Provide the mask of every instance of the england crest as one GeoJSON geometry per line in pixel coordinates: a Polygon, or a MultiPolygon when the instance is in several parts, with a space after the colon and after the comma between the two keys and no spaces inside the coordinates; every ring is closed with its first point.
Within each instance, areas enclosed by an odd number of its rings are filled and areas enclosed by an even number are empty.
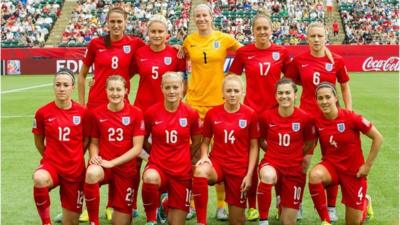
{"type": "Polygon", "coordinates": [[[294,132],[298,132],[300,129],[300,123],[292,123],[292,129],[294,132]]]}
{"type": "Polygon", "coordinates": [[[131,51],[131,46],[129,45],[124,45],[123,48],[124,53],[129,54],[131,51]]]}
{"type": "Polygon", "coordinates": [[[167,65],[171,65],[172,61],[172,58],[170,57],[164,57],[164,64],[167,65]]]}
{"type": "Polygon", "coordinates": [[[125,126],[130,124],[130,117],[128,116],[124,117],[122,117],[122,124],[125,125],[125,126]]]}
{"type": "Polygon", "coordinates": [[[345,124],[343,123],[338,123],[337,126],[338,131],[341,133],[343,133],[345,130],[345,124]]]}
{"type": "Polygon", "coordinates": [[[241,128],[245,128],[247,125],[247,120],[241,119],[239,121],[239,127],[241,128]]]}
{"type": "Polygon", "coordinates": [[[74,124],[77,125],[79,125],[81,121],[81,117],[79,116],[73,116],[73,120],[72,118],[74,124]]]}
{"type": "Polygon", "coordinates": [[[280,59],[280,53],[278,52],[273,52],[272,55],[273,60],[277,61],[278,60],[280,59]]]}
{"type": "Polygon", "coordinates": [[[213,45],[213,47],[217,49],[220,48],[220,42],[219,41],[215,41],[213,45]]]}
{"type": "Polygon", "coordinates": [[[329,72],[333,70],[333,64],[331,63],[326,63],[325,67],[326,71],[328,71],[329,72]]]}
{"type": "Polygon", "coordinates": [[[186,127],[188,123],[187,120],[187,118],[180,118],[179,121],[181,127],[186,127]]]}

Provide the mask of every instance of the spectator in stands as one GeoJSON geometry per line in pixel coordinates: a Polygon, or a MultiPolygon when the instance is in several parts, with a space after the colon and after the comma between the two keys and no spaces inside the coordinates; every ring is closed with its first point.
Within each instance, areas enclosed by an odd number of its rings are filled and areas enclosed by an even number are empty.
{"type": "Polygon", "coordinates": [[[334,19],[333,25],[332,23],[333,32],[334,36],[338,35],[339,31],[339,24],[336,19],[335,21],[334,19]]]}

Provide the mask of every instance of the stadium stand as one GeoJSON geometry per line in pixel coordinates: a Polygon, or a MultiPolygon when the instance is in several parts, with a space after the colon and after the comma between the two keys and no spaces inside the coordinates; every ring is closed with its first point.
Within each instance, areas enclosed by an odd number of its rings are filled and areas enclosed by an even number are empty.
{"type": "Polygon", "coordinates": [[[389,44],[393,45],[399,43],[399,24],[400,22],[398,16],[399,12],[398,5],[398,0],[380,0],[376,1],[354,0],[339,0],[339,9],[345,29],[346,38],[345,39],[345,44],[389,44]]]}
{"type": "Polygon", "coordinates": [[[25,1],[11,0],[6,0],[1,3],[2,18],[1,27],[1,47],[5,48],[10,47],[32,47],[36,46],[43,47],[48,36],[59,14],[64,0],[29,0],[25,1]]]}
{"type": "Polygon", "coordinates": [[[131,34],[139,37],[145,40],[147,31],[146,24],[153,14],[161,14],[168,18],[170,35],[169,44],[181,43],[186,35],[189,21],[189,16],[191,4],[190,0],[171,1],[151,0],[131,0],[127,1],[105,0],[80,0],[72,14],[70,22],[63,33],[60,46],[67,47],[85,46],[92,38],[103,35],[108,31],[104,25],[106,21],[106,16],[109,8],[118,6],[122,7],[129,13],[126,34],[131,34]]]}
{"type": "Polygon", "coordinates": [[[251,0],[235,1],[217,0],[211,2],[216,16],[215,21],[215,26],[222,31],[229,33],[240,41],[245,44],[253,41],[251,35],[251,19],[259,10],[270,14],[273,25],[273,40],[276,44],[291,45],[306,44],[305,39],[306,28],[308,24],[314,21],[320,21],[324,22],[324,7],[321,1],[307,0],[298,1],[286,0],[271,0],[263,1],[251,0]]]}

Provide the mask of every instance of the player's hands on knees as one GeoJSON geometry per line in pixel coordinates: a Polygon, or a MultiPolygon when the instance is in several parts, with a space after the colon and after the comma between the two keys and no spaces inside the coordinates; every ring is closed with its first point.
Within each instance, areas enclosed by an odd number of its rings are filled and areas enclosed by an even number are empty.
{"type": "Polygon", "coordinates": [[[200,159],[196,164],[196,166],[199,166],[205,163],[210,163],[208,164],[212,165],[211,161],[208,156],[204,156],[206,157],[201,157],[200,159]]]}
{"type": "Polygon", "coordinates": [[[303,159],[302,164],[303,168],[303,172],[306,173],[310,165],[312,155],[308,154],[304,156],[303,159]]]}
{"type": "Polygon", "coordinates": [[[114,167],[114,163],[112,161],[106,160],[102,160],[101,162],[101,166],[104,168],[110,168],[114,167]]]}
{"type": "Polygon", "coordinates": [[[99,165],[100,167],[102,160],[101,156],[95,155],[97,156],[93,156],[89,161],[89,165],[95,164],[93,165],[99,165]]]}
{"type": "Polygon", "coordinates": [[[247,192],[250,188],[251,186],[252,176],[248,175],[246,175],[242,181],[241,186],[241,192],[247,192]]]}
{"type": "Polygon", "coordinates": [[[370,170],[370,166],[364,163],[359,169],[356,175],[357,178],[366,177],[368,174],[370,170]]]}
{"type": "Polygon", "coordinates": [[[179,59],[183,59],[185,56],[184,48],[180,45],[172,45],[172,47],[178,50],[177,56],[179,59]]]}

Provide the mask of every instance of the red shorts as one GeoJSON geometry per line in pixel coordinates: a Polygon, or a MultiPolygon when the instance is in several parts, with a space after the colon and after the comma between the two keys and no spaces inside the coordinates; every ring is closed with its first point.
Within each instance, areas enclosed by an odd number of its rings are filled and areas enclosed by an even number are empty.
{"type": "Polygon", "coordinates": [[[110,169],[103,168],[104,170],[104,178],[102,182],[101,180],[101,185],[105,184],[109,184],[109,191],[111,192],[109,195],[109,200],[113,209],[119,212],[131,215],[132,211],[133,196],[135,191],[134,188],[134,176],[124,176],[110,169]]]}
{"type": "Polygon", "coordinates": [[[356,209],[361,210],[365,209],[363,203],[366,195],[367,189],[367,180],[365,177],[361,178],[358,178],[354,175],[350,175],[341,173],[335,169],[334,165],[326,161],[321,161],[323,162],[318,163],[323,166],[327,169],[331,176],[332,180],[330,185],[340,185],[342,193],[342,203],[347,206],[356,209]]]}
{"type": "Polygon", "coordinates": [[[169,208],[180,209],[189,212],[190,201],[191,193],[191,177],[181,178],[174,176],[169,175],[160,170],[155,164],[149,164],[145,167],[144,172],[148,169],[154,169],[159,173],[161,180],[160,192],[168,192],[168,204],[167,204],[169,208]]]}
{"type": "Polygon", "coordinates": [[[277,182],[274,187],[279,194],[280,198],[280,206],[287,208],[299,209],[302,201],[304,189],[306,181],[306,175],[303,171],[303,168],[301,167],[294,169],[282,168],[272,165],[268,163],[262,163],[259,167],[259,171],[263,167],[267,165],[272,166],[275,170],[277,174],[277,182]]]}
{"type": "Polygon", "coordinates": [[[244,176],[236,176],[229,173],[226,173],[225,168],[216,162],[211,159],[212,164],[217,174],[217,183],[219,183],[224,182],[225,190],[225,200],[229,205],[233,205],[242,208],[246,208],[247,193],[246,192],[242,193],[241,190],[241,185],[244,178],[244,176]]]}
{"type": "Polygon", "coordinates": [[[54,187],[60,186],[59,193],[60,193],[60,197],[62,208],[66,209],[70,211],[75,212],[80,214],[82,210],[83,201],[84,197],[83,192],[84,177],[85,171],[82,171],[82,175],[80,179],[79,177],[76,182],[68,181],[64,177],[60,175],[60,171],[57,171],[56,167],[52,166],[51,163],[43,163],[35,170],[46,170],[50,175],[53,182],[53,186],[51,189],[56,188],[54,187]]]}

